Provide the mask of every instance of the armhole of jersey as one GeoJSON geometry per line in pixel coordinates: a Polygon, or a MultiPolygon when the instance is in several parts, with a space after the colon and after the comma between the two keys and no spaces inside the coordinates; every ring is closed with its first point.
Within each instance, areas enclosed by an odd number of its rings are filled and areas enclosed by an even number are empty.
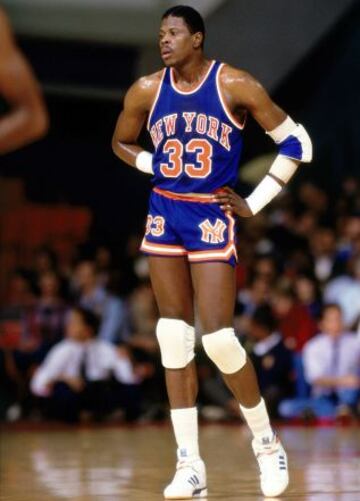
{"type": "Polygon", "coordinates": [[[149,113],[147,121],[147,130],[150,130],[150,121],[157,103],[161,90],[163,82],[166,72],[166,68],[164,68],[163,71],[154,100],[150,110],[149,113]]]}
{"type": "Polygon", "coordinates": [[[238,122],[232,114],[228,107],[222,94],[220,83],[220,74],[223,67],[224,67],[224,63],[221,63],[218,68],[216,76],[216,86],[219,99],[221,103],[223,109],[228,118],[234,126],[241,130],[243,130],[246,122],[246,114],[242,123],[238,122]]]}

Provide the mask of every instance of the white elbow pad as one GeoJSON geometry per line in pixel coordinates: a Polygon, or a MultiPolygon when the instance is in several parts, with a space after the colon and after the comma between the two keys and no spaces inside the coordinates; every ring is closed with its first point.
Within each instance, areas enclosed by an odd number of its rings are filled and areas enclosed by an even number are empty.
{"type": "Polygon", "coordinates": [[[311,162],[312,158],[312,142],[306,130],[301,124],[297,124],[288,116],[280,125],[273,130],[266,132],[276,143],[279,147],[279,154],[286,157],[306,163],[311,162]]]}
{"type": "Polygon", "coordinates": [[[152,168],[153,155],[149,152],[142,150],[136,157],[135,164],[137,169],[145,173],[150,174],[154,174],[153,167],[152,168]]]}

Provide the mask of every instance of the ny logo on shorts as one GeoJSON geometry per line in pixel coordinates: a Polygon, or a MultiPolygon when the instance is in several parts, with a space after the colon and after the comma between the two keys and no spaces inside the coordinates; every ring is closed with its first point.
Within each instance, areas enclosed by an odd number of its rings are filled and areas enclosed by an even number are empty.
{"type": "Polygon", "coordinates": [[[201,240],[207,243],[216,244],[224,242],[224,233],[226,229],[226,224],[218,218],[213,226],[208,219],[204,220],[199,226],[202,231],[202,235],[201,240]]]}

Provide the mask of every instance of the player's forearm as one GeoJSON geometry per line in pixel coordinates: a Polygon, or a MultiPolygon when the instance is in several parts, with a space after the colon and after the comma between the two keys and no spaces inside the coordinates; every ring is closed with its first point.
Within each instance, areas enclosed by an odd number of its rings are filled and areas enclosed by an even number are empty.
{"type": "Polygon", "coordinates": [[[272,199],[276,197],[293,176],[301,162],[310,163],[312,159],[312,144],[309,136],[303,126],[292,121],[288,116],[285,121],[272,131],[266,133],[277,143],[280,152],[271,166],[268,173],[265,177],[254,190],[246,199],[247,204],[254,215],[263,209],[272,199]]]}
{"type": "Polygon", "coordinates": [[[152,155],[148,152],[135,143],[131,144],[124,143],[120,141],[114,137],[112,143],[112,149],[116,156],[129,165],[130,165],[145,173],[153,174],[152,163],[152,155]]]}
{"type": "Polygon", "coordinates": [[[130,144],[122,142],[116,138],[114,136],[112,142],[112,147],[114,154],[124,162],[130,166],[135,167],[136,158],[139,152],[143,149],[135,143],[130,144]]]}
{"type": "Polygon", "coordinates": [[[44,136],[48,129],[48,117],[45,110],[40,110],[36,112],[27,109],[19,108],[0,118],[0,154],[4,154],[12,151],[34,141],[39,139],[44,136]]]}

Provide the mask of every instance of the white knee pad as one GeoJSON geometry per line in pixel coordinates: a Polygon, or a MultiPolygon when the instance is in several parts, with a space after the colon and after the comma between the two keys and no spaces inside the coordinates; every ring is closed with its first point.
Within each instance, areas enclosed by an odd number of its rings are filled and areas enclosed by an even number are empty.
{"type": "Polygon", "coordinates": [[[202,341],[205,351],[209,357],[215,364],[219,368],[222,373],[229,374],[235,373],[245,365],[246,361],[246,352],[235,335],[234,328],[224,328],[211,334],[203,335],[202,341]]]}
{"type": "Polygon", "coordinates": [[[162,363],[165,368],[174,369],[184,368],[192,361],[195,355],[194,351],[195,343],[195,329],[183,321],[174,319],[161,318],[158,322],[156,332],[157,337],[160,347],[162,363]]]}

